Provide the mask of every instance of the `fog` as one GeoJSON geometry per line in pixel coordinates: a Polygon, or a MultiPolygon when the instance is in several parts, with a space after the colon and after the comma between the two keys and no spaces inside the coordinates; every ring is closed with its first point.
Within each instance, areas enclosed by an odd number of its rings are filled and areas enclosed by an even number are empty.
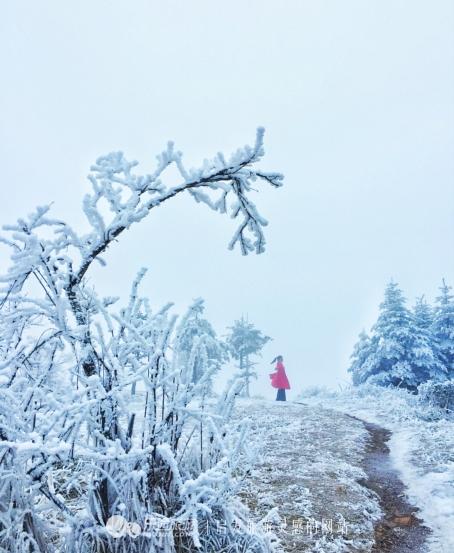
{"type": "MultiPolygon", "coordinates": [[[[53,202],[52,216],[66,219],[80,229],[84,224],[80,203],[89,186],[86,177],[91,163],[101,154],[120,149],[145,172],[153,169],[155,156],[171,138],[184,153],[187,165],[197,165],[206,157],[253,142],[257,125],[266,127],[264,168],[285,173],[285,186],[278,190],[261,187],[254,200],[268,221],[266,254],[246,257],[226,249],[235,226],[232,221],[184,197],[168,203],[113,244],[105,256],[107,267],[90,269],[90,279],[102,295],[125,295],[139,267],[148,266],[149,272],[142,289],[156,307],[172,300],[181,314],[194,297],[205,297],[208,317],[221,336],[234,319],[245,315],[272,339],[257,367],[259,378],[252,391],[271,397],[269,361],[277,354],[283,354],[294,394],[307,385],[337,386],[348,381],[348,359],[358,333],[373,324],[385,285],[391,277],[400,282],[411,305],[419,294],[433,300],[443,276],[454,285],[454,4],[449,1],[255,1],[77,1],[3,2],[0,23],[0,104],[1,224],[11,223],[37,206],[53,202]]],[[[9,251],[0,247],[0,272],[7,270],[9,251]]]]}

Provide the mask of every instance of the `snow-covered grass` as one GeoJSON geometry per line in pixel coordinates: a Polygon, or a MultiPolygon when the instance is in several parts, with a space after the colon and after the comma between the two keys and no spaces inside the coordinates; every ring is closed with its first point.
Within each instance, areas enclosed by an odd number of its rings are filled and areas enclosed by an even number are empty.
{"type": "Polygon", "coordinates": [[[249,475],[240,487],[240,492],[253,514],[255,520],[269,520],[269,530],[276,532],[284,552],[339,553],[343,552],[362,553],[369,552],[373,544],[374,534],[374,521],[382,517],[376,496],[358,482],[366,476],[361,468],[368,434],[362,423],[346,416],[340,416],[335,411],[293,403],[284,403],[262,400],[240,400],[237,405],[235,413],[238,419],[248,419],[250,427],[249,446],[250,451],[258,450],[258,456],[249,475]]]}
{"type": "Polygon", "coordinates": [[[333,409],[356,416],[366,421],[376,423],[391,430],[393,434],[389,443],[391,458],[403,481],[407,487],[409,500],[420,509],[419,515],[432,531],[429,541],[430,553],[446,553],[454,551],[454,418],[439,410],[420,401],[418,397],[403,390],[364,385],[357,387],[348,387],[336,393],[325,389],[309,389],[301,394],[300,399],[310,405],[333,409]]]}

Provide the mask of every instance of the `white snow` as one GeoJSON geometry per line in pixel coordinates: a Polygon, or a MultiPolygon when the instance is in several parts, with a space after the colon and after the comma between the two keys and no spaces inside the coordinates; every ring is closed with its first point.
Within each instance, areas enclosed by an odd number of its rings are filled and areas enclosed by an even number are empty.
{"type": "Polygon", "coordinates": [[[413,463],[412,458],[420,445],[418,441],[418,434],[406,427],[402,430],[395,430],[390,442],[391,457],[395,467],[399,470],[402,480],[407,486],[409,499],[421,509],[420,515],[425,522],[432,530],[434,534],[429,541],[431,545],[431,553],[445,553],[449,551],[454,551],[454,462],[444,463],[426,472],[420,469],[413,463]]]}

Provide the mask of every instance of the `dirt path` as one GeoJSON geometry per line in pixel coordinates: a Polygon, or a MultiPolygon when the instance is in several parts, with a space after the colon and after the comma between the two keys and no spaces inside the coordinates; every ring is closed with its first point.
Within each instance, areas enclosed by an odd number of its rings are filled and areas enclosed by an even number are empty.
{"type": "Polygon", "coordinates": [[[364,461],[364,469],[368,478],[359,482],[376,493],[380,499],[380,507],[385,514],[382,520],[375,525],[375,537],[376,543],[371,553],[423,553],[427,551],[426,540],[430,532],[428,528],[422,525],[416,515],[418,510],[408,502],[405,493],[405,488],[397,473],[391,464],[387,443],[391,435],[390,431],[373,424],[362,421],[371,438],[368,444],[364,461]]]}
{"type": "Polygon", "coordinates": [[[256,401],[237,406],[237,416],[242,419],[246,417],[249,421],[251,450],[258,448],[261,452],[243,486],[242,497],[249,507],[255,519],[261,519],[273,508],[277,517],[271,520],[270,529],[279,537],[282,553],[370,553],[374,540],[374,524],[381,516],[375,494],[358,481],[366,475],[361,465],[369,436],[362,423],[335,411],[293,403],[281,404],[277,402],[256,401]]]}
{"type": "Polygon", "coordinates": [[[429,531],[416,517],[417,509],[409,503],[405,496],[405,488],[391,462],[387,444],[392,432],[357,418],[325,408],[297,403],[280,404],[276,402],[257,401],[247,402],[237,408],[237,416],[249,419],[251,449],[259,448],[261,453],[243,487],[242,496],[256,519],[260,519],[274,507],[278,517],[269,528],[279,537],[282,553],[341,553],[427,553],[425,544],[429,531]]]}

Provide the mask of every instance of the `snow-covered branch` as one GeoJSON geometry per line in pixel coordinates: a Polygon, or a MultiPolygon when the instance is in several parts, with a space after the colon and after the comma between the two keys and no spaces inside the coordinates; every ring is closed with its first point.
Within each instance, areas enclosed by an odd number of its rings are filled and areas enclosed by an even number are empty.
{"type": "Polygon", "coordinates": [[[254,147],[246,146],[239,150],[227,161],[221,153],[210,160],[206,160],[201,168],[187,170],[184,166],[181,152],[175,151],[173,143],[169,143],[166,150],[157,156],[158,164],[153,174],[139,176],[131,171],[138,163],[127,161],[122,152],[111,153],[98,159],[89,178],[92,184],[93,192],[84,198],[84,212],[93,229],[91,233],[78,242],[81,251],[82,261],[80,267],[71,276],[70,286],[78,285],[92,262],[126,229],[145,218],[151,210],[182,193],[189,192],[197,202],[203,202],[212,209],[221,213],[227,213],[229,196],[234,198],[230,211],[232,218],[241,217],[241,221],[229,245],[232,249],[238,242],[244,255],[255,250],[258,254],[263,252],[265,243],[262,229],[267,223],[248,196],[252,189],[252,183],[258,180],[262,180],[275,187],[282,187],[283,177],[280,173],[271,173],[255,170],[254,166],[264,155],[263,141],[264,129],[259,127],[254,147]],[[181,184],[167,188],[162,181],[163,173],[171,164],[176,167],[182,179],[181,184]],[[105,222],[100,205],[104,199],[113,215],[109,222],[105,222]],[[220,192],[220,196],[216,201],[209,195],[210,191],[220,192]]]}

